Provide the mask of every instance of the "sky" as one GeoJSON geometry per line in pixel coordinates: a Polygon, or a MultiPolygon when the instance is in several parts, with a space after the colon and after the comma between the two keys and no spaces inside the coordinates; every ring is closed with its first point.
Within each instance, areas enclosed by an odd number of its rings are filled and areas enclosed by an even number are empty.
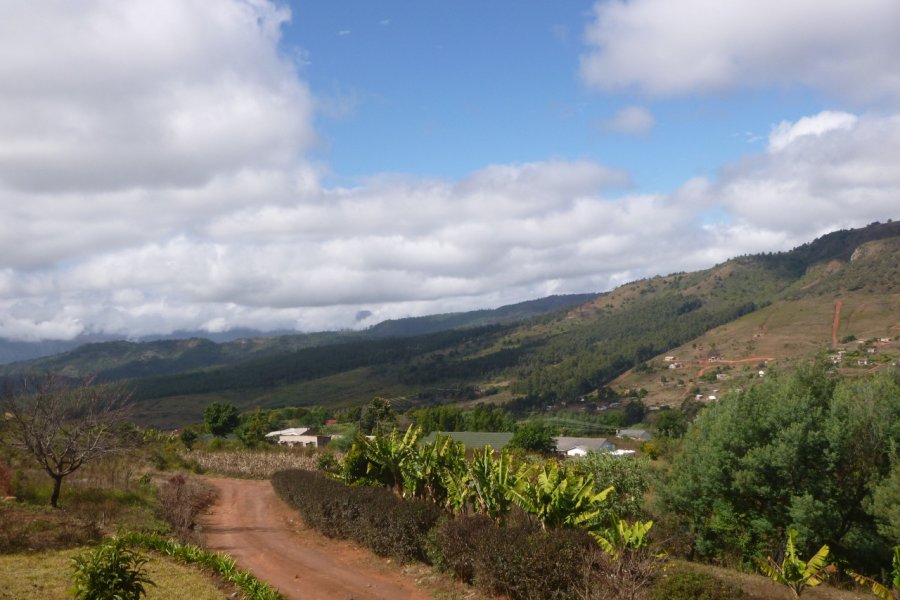
{"type": "Polygon", "coordinates": [[[492,307],[553,294],[599,292],[642,277],[706,268],[736,255],[789,249],[831,231],[900,217],[900,4],[895,0],[729,0],[601,0],[385,1],[377,0],[0,0],[0,269],[0,338],[31,341],[99,334],[129,337],[193,330],[220,332],[235,328],[308,331],[366,327],[384,319],[492,307]]]}

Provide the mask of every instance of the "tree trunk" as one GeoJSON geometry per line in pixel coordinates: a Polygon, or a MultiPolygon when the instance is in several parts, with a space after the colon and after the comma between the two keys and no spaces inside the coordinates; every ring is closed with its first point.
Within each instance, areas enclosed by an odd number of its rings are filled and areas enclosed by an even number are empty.
{"type": "Polygon", "coordinates": [[[53,508],[58,508],[58,501],[60,494],[61,484],[62,480],[62,476],[53,475],[54,484],[53,489],[50,499],[50,503],[53,508]]]}

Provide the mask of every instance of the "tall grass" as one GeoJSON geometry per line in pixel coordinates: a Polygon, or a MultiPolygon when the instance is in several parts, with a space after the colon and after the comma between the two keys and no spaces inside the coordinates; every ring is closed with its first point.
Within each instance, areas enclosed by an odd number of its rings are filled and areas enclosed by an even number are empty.
{"type": "Polygon", "coordinates": [[[183,459],[196,462],[206,472],[236,477],[255,479],[268,479],[276,472],[289,469],[316,470],[316,455],[301,449],[245,450],[224,450],[218,451],[196,450],[181,453],[183,459]]]}

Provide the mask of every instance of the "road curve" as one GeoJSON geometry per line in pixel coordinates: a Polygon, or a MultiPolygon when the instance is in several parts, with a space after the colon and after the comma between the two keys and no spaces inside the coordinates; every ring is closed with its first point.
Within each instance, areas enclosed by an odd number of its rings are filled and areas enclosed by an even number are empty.
{"type": "Polygon", "coordinates": [[[252,571],[256,576],[277,588],[289,599],[319,600],[428,600],[431,596],[418,589],[414,580],[400,571],[399,567],[347,542],[330,540],[304,526],[298,514],[278,498],[268,481],[210,478],[209,482],[219,490],[219,498],[201,520],[205,544],[209,549],[226,553],[235,558],[239,565],[252,571]]]}

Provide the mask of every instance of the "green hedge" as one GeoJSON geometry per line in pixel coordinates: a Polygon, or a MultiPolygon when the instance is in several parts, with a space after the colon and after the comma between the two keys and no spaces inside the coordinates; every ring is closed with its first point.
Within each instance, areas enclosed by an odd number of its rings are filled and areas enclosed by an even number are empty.
{"type": "Polygon", "coordinates": [[[433,504],[402,500],[386,489],[366,487],[349,487],[318,472],[299,470],[277,472],[272,479],[273,486],[280,497],[297,508],[307,525],[330,537],[354,540],[368,547],[381,556],[387,556],[406,562],[416,560],[427,562],[426,537],[443,512],[433,504]]]}
{"type": "Polygon", "coordinates": [[[438,567],[494,595],[504,595],[513,600],[539,600],[547,599],[566,600],[584,598],[589,585],[595,585],[587,575],[599,567],[597,546],[591,537],[583,531],[574,529],[552,529],[545,531],[534,525],[523,523],[498,527],[488,518],[480,515],[461,517],[441,522],[431,534],[431,557],[438,567]]]}

